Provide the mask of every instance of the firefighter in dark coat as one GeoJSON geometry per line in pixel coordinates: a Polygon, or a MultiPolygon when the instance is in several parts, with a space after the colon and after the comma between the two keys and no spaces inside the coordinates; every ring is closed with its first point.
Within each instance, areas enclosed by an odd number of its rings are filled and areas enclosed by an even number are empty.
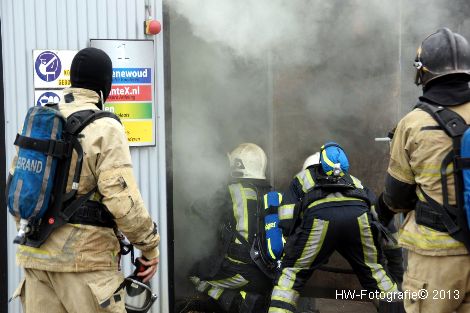
{"type": "Polygon", "coordinates": [[[317,268],[326,263],[328,259],[334,251],[338,251],[350,264],[357,275],[363,287],[369,291],[377,291],[387,293],[398,292],[397,285],[387,273],[379,262],[381,249],[377,249],[376,230],[371,226],[373,221],[370,209],[372,203],[370,194],[358,179],[348,173],[349,167],[349,162],[342,148],[337,143],[327,143],[321,148],[320,164],[309,167],[297,175],[289,193],[284,196],[283,203],[279,209],[280,222],[287,235],[292,234],[287,238],[282,261],[282,271],[275,280],[275,284],[271,297],[269,312],[295,312],[299,294],[306,282],[317,268]]]}
{"type": "MultiPolygon", "coordinates": [[[[259,209],[263,207],[263,197],[270,189],[265,173],[267,162],[266,153],[258,146],[251,143],[243,143],[229,154],[232,181],[216,195],[216,210],[221,217],[221,224],[223,225],[222,236],[215,255],[210,256],[208,260],[204,260],[195,266],[194,273],[190,278],[198,291],[207,294],[216,304],[216,310],[226,312],[262,312],[266,310],[272,288],[272,281],[258,267],[250,257],[250,251],[255,235],[259,230],[259,209]]],[[[199,208],[195,205],[192,209],[194,214],[201,215],[197,212],[207,211],[207,208],[199,208]]]]}

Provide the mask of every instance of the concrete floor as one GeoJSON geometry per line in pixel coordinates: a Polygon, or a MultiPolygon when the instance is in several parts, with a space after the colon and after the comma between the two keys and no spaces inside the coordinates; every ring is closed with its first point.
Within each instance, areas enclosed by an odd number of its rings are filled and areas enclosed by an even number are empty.
{"type": "Polygon", "coordinates": [[[316,305],[317,310],[321,313],[376,313],[377,311],[372,303],[368,302],[346,301],[342,300],[322,299],[315,299],[316,305]]]}

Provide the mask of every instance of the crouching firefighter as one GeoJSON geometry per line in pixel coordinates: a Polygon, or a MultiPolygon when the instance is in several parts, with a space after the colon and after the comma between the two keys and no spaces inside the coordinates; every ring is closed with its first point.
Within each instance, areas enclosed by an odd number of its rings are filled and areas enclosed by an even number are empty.
{"type": "Polygon", "coordinates": [[[194,283],[197,291],[207,294],[212,300],[215,311],[232,312],[266,312],[274,274],[278,265],[277,261],[282,251],[282,234],[276,232],[277,226],[277,208],[281,200],[281,195],[275,192],[268,193],[271,188],[266,180],[266,173],[267,158],[263,150],[257,145],[250,143],[242,143],[229,154],[232,181],[225,190],[225,200],[218,209],[223,211],[223,229],[221,250],[216,255],[210,256],[211,261],[218,260],[214,263],[205,260],[196,265],[190,280],[194,283]]]}
{"type": "Polygon", "coordinates": [[[398,291],[397,285],[380,264],[380,251],[377,247],[377,239],[376,228],[372,227],[371,196],[367,188],[356,178],[348,173],[349,162],[342,148],[333,141],[322,146],[319,158],[319,163],[308,167],[297,175],[290,187],[290,191],[284,195],[284,201],[279,210],[280,225],[288,236],[282,260],[282,269],[275,280],[275,284],[271,297],[269,312],[295,312],[299,294],[314,271],[326,263],[334,251],[338,251],[349,263],[358,277],[363,288],[375,292],[393,293],[398,291]]]}
{"type": "Polygon", "coordinates": [[[470,258],[469,203],[470,181],[468,175],[470,168],[470,134],[468,128],[470,121],[470,45],[466,38],[444,27],[425,38],[418,49],[414,65],[416,69],[416,85],[422,85],[422,94],[415,108],[401,119],[396,128],[391,145],[391,152],[384,192],[379,199],[377,209],[380,218],[386,222],[397,212],[405,212],[406,216],[399,235],[399,245],[407,249],[408,264],[403,281],[403,288],[412,292],[424,289],[431,290],[449,290],[455,296],[442,298],[430,297],[416,301],[405,299],[406,312],[427,312],[431,313],[470,312],[470,258]]]}
{"type": "Polygon", "coordinates": [[[135,275],[145,283],[154,276],[158,262],[158,246],[160,238],[157,229],[146,208],[133,175],[131,158],[125,130],[116,116],[101,110],[111,90],[112,74],[112,62],[104,51],[93,48],[86,48],[77,53],[71,64],[71,88],[65,89],[63,101],[57,106],[34,107],[29,110],[21,133],[17,136],[15,143],[19,149],[11,167],[7,187],[9,209],[17,221],[19,231],[15,241],[18,245],[16,255],[18,265],[24,268],[24,277],[13,297],[20,296],[24,313],[49,312],[61,313],[72,312],[126,312],[124,301],[125,288],[118,288],[125,279],[119,269],[120,253],[120,242],[116,235],[118,228],[142,254],[142,258],[137,259],[147,268],[135,275]]]}

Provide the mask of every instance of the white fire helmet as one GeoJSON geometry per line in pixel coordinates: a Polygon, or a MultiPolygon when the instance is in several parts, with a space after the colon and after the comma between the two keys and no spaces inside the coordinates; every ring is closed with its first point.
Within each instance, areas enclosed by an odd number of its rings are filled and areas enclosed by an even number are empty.
{"type": "Polygon", "coordinates": [[[265,179],[266,179],[267,156],[263,150],[258,145],[251,143],[242,143],[233,150],[228,156],[230,163],[231,172],[231,176],[237,178],[265,179]]]}
{"type": "Polygon", "coordinates": [[[320,164],[320,152],[315,152],[315,153],[306,158],[302,167],[302,170],[304,170],[311,166],[315,165],[320,164]]]}

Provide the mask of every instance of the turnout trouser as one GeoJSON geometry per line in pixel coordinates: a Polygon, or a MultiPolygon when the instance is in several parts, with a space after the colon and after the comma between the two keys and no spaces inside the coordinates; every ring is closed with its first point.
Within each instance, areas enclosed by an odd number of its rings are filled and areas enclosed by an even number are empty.
{"type": "Polygon", "coordinates": [[[124,278],[121,272],[117,271],[105,271],[83,272],[76,273],[72,272],[54,272],[31,269],[25,269],[25,276],[23,280],[13,296],[13,298],[20,297],[23,307],[23,313],[67,313],[76,312],[99,313],[125,313],[124,296],[124,290],[114,293],[124,278]]]}
{"type": "Polygon", "coordinates": [[[237,262],[234,260],[225,259],[216,274],[208,275],[191,276],[191,281],[195,284],[197,291],[205,293],[216,301],[222,310],[226,312],[249,312],[258,313],[265,312],[272,287],[272,281],[268,278],[259,270],[255,264],[245,264],[237,262]]]}
{"type": "Polygon", "coordinates": [[[306,282],[317,268],[326,262],[334,251],[338,251],[349,263],[357,275],[362,286],[369,291],[377,291],[390,292],[397,291],[397,285],[390,277],[379,262],[379,252],[376,246],[375,230],[370,225],[371,216],[366,207],[358,205],[338,205],[333,203],[330,207],[316,208],[310,208],[305,211],[302,221],[294,234],[287,239],[281,274],[277,277],[271,297],[269,312],[295,312],[299,293],[306,282]]]}
{"type": "Polygon", "coordinates": [[[408,252],[408,266],[404,276],[403,285],[403,290],[412,293],[420,293],[420,297],[413,299],[409,297],[404,300],[406,313],[470,313],[470,255],[442,256],[434,256],[422,255],[410,250],[408,252]]]}

